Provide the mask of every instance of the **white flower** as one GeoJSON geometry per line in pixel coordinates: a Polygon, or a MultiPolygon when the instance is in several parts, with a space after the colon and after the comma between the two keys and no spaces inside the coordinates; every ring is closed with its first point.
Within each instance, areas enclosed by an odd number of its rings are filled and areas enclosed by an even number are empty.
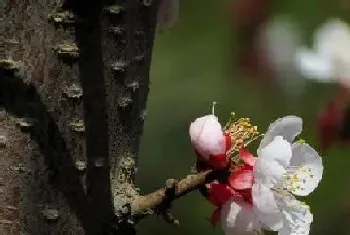
{"type": "Polygon", "coordinates": [[[269,21],[264,25],[261,31],[260,39],[266,53],[267,53],[267,57],[272,66],[273,69],[277,70],[277,72],[281,73],[290,71],[294,64],[294,57],[295,51],[300,44],[300,33],[297,25],[285,16],[278,16],[269,21]]]}
{"type": "Polygon", "coordinates": [[[222,127],[218,120],[217,116],[211,115],[207,115],[196,119],[190,126],[189,132],[192,143],[196,150],[200,153],[202,157],[206,158],[208,160],[210,155],[225,154],[226,150],[226,143],[225,138],[222,131],[222,127]]]}
{"type": "Polygon", "coordinates": [[[319,82],[326,82],[326,83],[330,82],[334,75],[333,66],[330,58],[326,56],[318,54],[305,47],[300,47],[297,52],[296,55],[296,66],[306,78],[317,80],[319,82]]]}
{"type": "Polygon", "coordinates": [[[339,19],[330,19],[322,25],[320,27],[316,32],[314,38],[314,50],[312,50],[302,47],[297,51],[295,59],[296,59],[296,65],[299,69],[306,77],[323,82],[338,82],[346,86],[350,86],[350,27],[339,19]]]}
{"type": "Polygon", "coordinates": [[[236,200],[238,199],[234,198],[224,204],[221,210],[221,218],[222,228],[226,235],[253,235],[258,234],[261,230],[261,225],[251,205],[241,200],[236,200]]]}
{"type": "Polygon", "coordinates": [[[277,231],[279,235],[307,235],[313,218],[308,206],[297,200],[293,195],[305,196],[312,192],[318,185],[322,177],[323,169],[322,160],[315,150],[305,143],[293,143],[295,137],[301,133],[302,129],[302,119],[294,116],[287,116],[277,120],[271,124],[268,130],[260,144],[258,151],[258,157],[254,166],[254,172],[255,182],[252,189],[253,205],[257,216],[265,228],[277,231]]]}
{"type": "Polygon", "coordinates": [[[303,90],[305,79],[303,79],[299,76],[297,76],[297,70],[295,67],[295,53],[301,42],[301,33],[297,24],[290,18],[284,15],[279,15],[274,17],[263,25],[260,31],[259,39],[262,47],[263,52],[270,66],[270,68],[275,74],[280,86],[284,89],[287,94],[294,96],[298,96],[303,90]]]}

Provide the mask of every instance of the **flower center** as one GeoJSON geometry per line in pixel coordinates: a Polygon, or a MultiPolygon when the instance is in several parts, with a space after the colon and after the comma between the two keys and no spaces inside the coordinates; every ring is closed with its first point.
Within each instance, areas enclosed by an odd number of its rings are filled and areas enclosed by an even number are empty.
{"type": "Polygon", "coordinates": [[[281,185],[282,189],[293,193],[299,190],[305,190],[305,186],[308,181],[308,180],[312,180],[314,177],[313,171],[311,167],[310,166],[306,166],[302,165],[304,166],[297,166],[299,167],[292,166],[288,167],[287,172],[284,174],[282,178],[282,182],[280,182],[280,187],[281,185]]]}
{"type": "Polygon", "coordinates": [[[303,201],[295,200],[295,198],[291,193],[286,190],[282,189],[273,189],[274,195],[277,200],[276,201],[277,204],[279,208],[287,207],[288,208],[292,210],[295,210],[301,207],[302,208],[307,209],[305,210],[310,211],[310,207],[303,201]]]}
{"type": "Polygon", "coordinates": [[[249,118],[240,118],[237,120],[235,120],[235,113],[231,113],[231,117],[230,119],[224,128],[224,133],[229,135],[231,139],[232,144],[230,149],[228,152],[229,156],[230,155],[234,152],[238,152],[241,148],[247,145],[251,142],[255,140],[260,136],[258,131],[257,126],[253,126],[250,122],[249,118]]]}

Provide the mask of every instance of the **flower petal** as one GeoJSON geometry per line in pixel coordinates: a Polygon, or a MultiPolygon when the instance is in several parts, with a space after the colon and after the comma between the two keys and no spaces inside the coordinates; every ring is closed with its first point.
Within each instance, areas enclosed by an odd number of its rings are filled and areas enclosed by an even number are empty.
{"type": "Polygon", "coordinates": [[[282,228],[283,224],[282,215],[279,209],[275,200],[273,192],[269,188],[262,184],[254,184],[252,190],[253,203],[255,211],[256,211],[258,219],[261,221],[264,226],[271,230],[276,231],[282,228]]]}
{"type": "Polygon", "coordinates": [[[333,44],[336,44],[334,43],[339,41],[339,39],[346,38],[350,39],[350,33],[349,26],[344,22],[337,18],[333,18],[328,20],[320,26],[317,30],[315,34],[314,40],[315,48],[320,54],[323,54],[329,56],[333,55],[334,49],[338,46],[333,44]]]}
{"type": "Polygon", "coordinates": [[[269,143],[273,141],[276,136],[281,136],[286,140],[291,143],[294,141],[295,137],[301,133],[302,129],[302,120],[300,117],[292,116],[285,116],[285,117],[277,119],[276,121],[271,124],[270,125],[264,137],[261,141],[258,150],[258,155],[260,155],[259,153],[261,149],[265,148],[269,143]]]}
{"type": "Polygon", "coordinates": [[[293,184],[291,192],[296,195],[305,196],[312,192],[317,187],[319,183],[322,178],[323,172],[323,168],[322,159],[314,149],[307,144],[295,143],[292,147],[293,155],[291,159],[290,168],[297,169],[292,175],[289,181],[293,184]]]}
{"type": "Polygon", "coordinates": [[[241,235],[256,234],[255,230],[256,231],[260,231],[261,229],[260,223],[255,215],[254,211],[252,208],[252,206],[245,202],[240,200],[232,199],[229,201],[222,207],[221,216],[222,227],[226,234],[227,235],[241,235]]]}
{"type": "Polygon", "coordinates": [[[282,136],[275,136],[273,140],[264,148],[260,149],[259,158],[262,158],[271,161],[276,161],[283,166],[286,167],[290,164],[290,160],[292,156],[292,153],[291,144],[285,140],[282,136]]]}
{"type": "Polygon", "coordinates": [[[268,55],[266,55],[273,68],[277,70],[283,70],[294,66],[293,62],[293,56],[295,52],[297,46],[300,45],[300,32],[298,29],[296,23],[284,16],[280,15],[269,20],[265,25],[262,25],[262,30],[261,36],[262,42],[264,46],[264,52],[268,55]]]}
{"type": "Polygon", "coordinates": [[[335,69],[334,76],[340,83],[345,85],[349,85],[350,80],[348,79],[350,74],[350,54],[348,53],[348,49],[350,46],[350,29],[348,23],[344,22],[339,19],[331,19],[326,22],[320,26],[320,27],[316,32],[314,42],[319,54],[332,60],[335,69]]]}
{"type": "Polygon", "coordinates": [[[243,167],[235,169],[230,175],[229,178],[229,185],[235,189],[240,190],[251,188],[253,184],[253,170],[249,169],[246,169],[243,167]]]}
{"type": "Polygon", "coordinates": [[[253,166],[254,165],[257,158],[250,152],[249,151],[248,149],[243,147],[239,152],[239,155],[240,157],[244,162],[245,163],[251,166],[253,166]]]}
{"type": "Polygon", "coordinates": [[[264,184],[268,187],[271,188],[279,182],[282,178],[282,177],[286,172],[285,167],[280,164],[276,161],[266,159],[262,158],[258,158],[254,166],[254,172],[253,170],[254,178],[255,182],[258,183],[264,184]]]}
{"type": "Polygon", "coordinates": [[[216,155],[217,154],[224,154],[226,147],[226,138],[223,134],[221,125],[218,121],[217,117],[213,115],[208,115],[198,118],[190,125],[189,132],[192,144],[202,157],[208,159],[210,154],[216,155]]]}
{"type": "Polygon", "coordinates": [[[207,190],[208,194],[207,199],[216,206],[219,207],[220,207],[228,201],[234,196],[236,195],[236,193],[234,189],[233,189],[228,185],[223,184],[218,182],[219,181],[214,181],[214,182],[207,184],[206,185],[207,190]]]}
{"type": "Polygon", "coordinates": [[[282,211],[283,216],[283,220],[284,220],[282,229],[279,231],[278,235],[308,235],[310,230],[310,226],[313,220],[313,216],[310,211],[309,207],[303,203],[297,200],[291,195],[287,196],[281,197],[278,198],[278,203],[282,211]]]}
{"type": "Polygon", "coordinates": [[[296,53],[295,57],[296,65],[297,68],[303,76],[309,79],[313,79],[317,81],[318,82],[327,82],[325,83],[332,82],[331,78],[332,79],[333,78],[334,70],[332,62],[330,58],[317,54],[318,53],[312,51],[305,48],[300,48],[296,53]]]}

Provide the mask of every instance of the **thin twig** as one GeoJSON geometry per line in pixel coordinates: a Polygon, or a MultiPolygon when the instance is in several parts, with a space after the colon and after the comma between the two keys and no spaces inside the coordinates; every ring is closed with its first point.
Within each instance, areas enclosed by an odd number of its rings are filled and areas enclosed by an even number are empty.
{"type": "Polygon", "coordinates": [[[156,191],[147,195],[141,196],[135,199],[131,204],[131,213],[134,215],[142,214],[145,210],[146,211],[150,209],[155,209],[159,206],[165,201],[172,201],[193,191],[197,189],[202,185],[208,182],[212,181],[224,173],[223,171],[218,171],[208,170],[199,173],[195,175],[187,175],[187,177],[179,181],[176,187],[175,193],[173,194],[173,198],[168,198],[166,194],[167,189],[163,188],[156,191]]]}

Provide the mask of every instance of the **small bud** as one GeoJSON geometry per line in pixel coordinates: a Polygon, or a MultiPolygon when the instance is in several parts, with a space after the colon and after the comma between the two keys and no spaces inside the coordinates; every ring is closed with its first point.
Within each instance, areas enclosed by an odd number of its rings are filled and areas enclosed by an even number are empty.
{"type": "Polygon", "coordinates": [[[54,22],[54,23],[58,23],[71,24],[75,22],[75,18],[73,13],[68,11],[62,11],[64,12],[59,12],[48,14],[48,20],[54,22]]]}
{"type": "Polygon", "coordinates": [[[144,55],[142,53],[141,55],[135,56],[134,59],[136,62],[139,62],[143,60],[144,59],[144,55]]]}
{"type": "Polygon", "coordinates": [[[116,27],[111,27],[109,28],[109,32],[110,32],[116,35],[120,35],[124,32],[124,28],[120,26],[114,26],[116,27]]]}
{"type": "Polygon", "coordinates": [[[67,86],[64,90],[64,94],[69,98],[79,98],[83,95],[83,91],[81,87],[80,86],[76,84],[72,84],[71,86],[67,86]]]}
{"type": "Polygon", "coordinates": [[[120,5],[113,5],[111,6],[110,6],[104,9],[109,13],[112,14],[117,14],[122,13],[120,12],[124,10],[124,7],[120,5]]]}
{"type": "Polygon", "coordinates": [[[178,182],[177,180],[173,179],[167,179],[166,182],[166,190],[169,190],[175,188],[178,182]]]}
{"type": "Polygon", "coordinates": [[[144,110],[140,113],[140,117],[142,120],[146,120],[145,119],[147,116],[147,112],[148,111],[144,110]]]}
{"type": "Polygon", "coordinates": [[[3,59],[1,60],[0,61],[0,68],[3,68],[5,70],[12,70],[10,71],[14,70],[18,67],[17,63],[11,59],[3,59]]]}
{"type": "Polygon", "coordinates": [[[15,39],[5,39],[4,42],[11,45],[17,45],[21,43],[17,40],[15,39]]]}
{"type": "Polygon", "coordinates": [[[75,120],[77,121],[72,121],[70,124],[71,127],[73,131],[78,132],[85,132],[85,125],[83,120],[75,120]]]}
{"type": "Polygon", "coordinates": [[[124,108],[131,104],[132,103],[132,99],[131,99],[130,95],[125,95],[127,96],[120,97],[118,100],[118,105],[123,108],[124,108]]]}
{"type": "Polygon", "coordinates": [[[75,163],[75,165],[77,169],[77,170],[82,171],[84,171],[86,169],[87,165],[85,161],[83,161],[77,160],[75,163]]]}
{"type": "Polygon", "coordinates": [[[43,215],[45,219],[49,221],[53,221],[58,220],[60,216],[58,210],[54,209],[44,209],[42,212],[43,215]]]}
{"type": "Polygon", "coordinates": [[[33,118],[18,118],[16,124],[20,127],[22,131],[29,131],[37,122],[37,120],[33,118]]]}
{"type": "Polygon", "coordinates": [[[135,224],[133,220],[129,219],[127,219],[127,223],[131,225],[134,225],[135,224]]]}
{"type": "Polygon", "coordinates": [[[100,168],[98,167],[103,167],[104,163],[104,159],[102,158],[97,158],[96,160],[95,158],[94,165],[94,166],[100,168]]]}
{"type": "Polygon", "coordinates": [[[0,110],[0,122],[5,120],[6,118],[6,112],[4,110],[0,110]]]}
{"type": "Polygon", "coordinates": [[[135,33],[136,36],[142,36],[146,33],[142,30],[136,30],[135,33]]]}
{"type": "Polygon", "coordinates": [[[64,44],[58,45],[54,48],[58,55],[63,58],[67,58],[74,59],[78,58],[79,54],[79,50],[76,44],[74,43],[68,43],[64,44]]]}
{"type": "Polygon", "coordinates": [[[26,172],[26,167],[22,164],[17,165],[19,166],[12,166],[11,165],[10,170],[20,173],[22,173],[26,172]]]}
{"type": "Polygon", "coordinates": [[[126,87],[132,89],[134,93],[139,87],[139,82],[135,81],[132,82],[127,84],[126,83],[126,87]]]}
{"type": "Polygon", "coordinates": [[[143,0],[143,5],[146,6],[151,6],[152,2],[152,0],[143,0]]]}
{"type": "Polygon", "coordinates": [[[7,143],[7,139],[5,135],[0,135],[0,148],[5,148],[7,143]]]}
{"type": "Polygon", "coordinates": [[[124,158],[123,157],[122,165],[124,168],[129,169],[135,166],[135,161],[133,157],[129,156],[124,158]]]}
{"type": "Polygon", "coordinates": [[[124,61],[117,61],[111,65],[111,66],[114,71],[123,71],[127,68],[128,64],[128,62],[124,61]]]}

